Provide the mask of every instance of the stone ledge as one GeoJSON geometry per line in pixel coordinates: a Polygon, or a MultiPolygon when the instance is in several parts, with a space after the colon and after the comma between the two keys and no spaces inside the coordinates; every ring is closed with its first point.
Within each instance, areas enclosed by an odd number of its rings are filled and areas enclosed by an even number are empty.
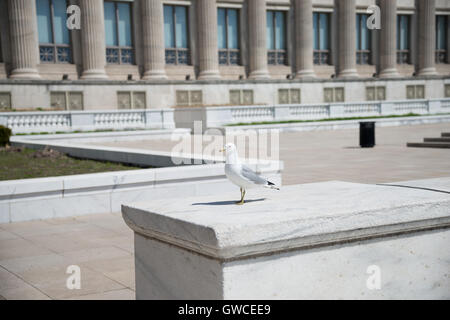
{"type": "Polygon", "coordinates": [[[291,123],[266,124],[262,125],[243,125],[225,126],[210,128],[220,130],[226,134],[231,134],[235,131],[253,129],[251,130],[268,129],[276,129],[282,132],[297,132],[304,131],[327,130],[352,129],[359,128],[359,123],[365,121],[375,121],[377,127],[383,127],[426,124],[445,123],[450,122],[450,115],[432,115],[428,116],[401,117],[389,118],[373,118],[350,120],[326,121],[305,122],[291,123]]]}
{"type": "Polygon", "coordinates": [[[5,79],[0,79],[0,85],[3,84],[25,85],[29,84],[48,85],[122,85],[120,86],[129,85],[206,85],[229,84],[249,84],[280,83],[284,84],[299,83],[335,83],[358,82],[388,82],[393,81],[395,82],[409,80],[409,81],[430,80],[445,80],[449,78],[448,75],[424,76],[414,76],[416,77],[401,75],[403,76],[392,78],[385,78],[363,77],[347,79],[345,78],[316,78],[294,79],[290,80],[284,79],[262,79],[254,80],[250,79],[238,80],[229,80],[225,79],[215,80],[201,80],[193,79],[188,81],[186,80],[146,80],[138,79],[130,81],[126,80],[109,79],[107,80],[84,80],[80,79],[74,80],[59,80],[41,79],[37,80],[5,79]]]}
{"type": "MultiPolygon", "coordinates": [[[[284,187],[279,193],[272,190],[249,191],[247,198],[249,202],[242,206],[237,206],[233,203],[239,194],[218,194],[214,197],[192,198],[173,200],[164,200],[122,206],[123,219],[136,233],[187,249],[218,260],[234,260],[315,246],[332,245],[342,242],[355,241],[429,229],[450,227],[450,195],[441,192],[381,185],[368,185],[335,181],[284,187]]],[[[445,178],[444,184],[450,186],[450,178],[445,178]]]]}

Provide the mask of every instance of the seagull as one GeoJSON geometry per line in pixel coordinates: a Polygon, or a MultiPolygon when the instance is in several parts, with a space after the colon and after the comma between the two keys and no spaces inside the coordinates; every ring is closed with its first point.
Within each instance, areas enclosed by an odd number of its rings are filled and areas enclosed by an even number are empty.
{"type": "Polygon", "coordinates": [[[240,187],[241,195],[241,200],[235,204],[241,205],[244,204],[244,200],[246,189],[257,187],[263,187],[273,189],[280,190],[275,184],[261,177],[251,169],[247,166],[241,163],[239,159],[236,147],[233,143],[229,143],[220,151],[225,153],[226,156],[225,173],[228,179],[234,184],[240,187]]]}

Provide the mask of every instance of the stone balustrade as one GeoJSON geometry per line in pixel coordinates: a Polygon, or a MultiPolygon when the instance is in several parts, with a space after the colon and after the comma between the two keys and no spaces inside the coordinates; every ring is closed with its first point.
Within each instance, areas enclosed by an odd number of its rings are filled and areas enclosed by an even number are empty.
{"type": "Polygon", "coordinates": [[[427,115],[425,114],[430,114],[449,113],[450,99],[413,100],[393,101],[380,101],[348,103],[314,104],[297,104],[254,106],[236,106],[175,109],[175,121],[178,127],[193,128],[193,121],[204,121],[204,128],[225,126],[233,124],[259,122],[274,122],[294,120],[314,120],[336,118],[345,118],[375,116],[404,115],[411,113],[427,115]]]}
{"type": "Polygon", "coordinates": [[[295,120],[315,120],[335,118],[345,118],[375,116],[404,115],[411,113],[426,115],[450,112],[450,98],[443,99],[384,101],[320,104],[296,104],[244,106],[207,107],[164,109],[138,110],[73,111],[49,112],[10,112],[0,113],[0,125],[5,125],[11,128],[14,133],[47,132],[59,132],[104,130],[111,129],[132,129],[161,128],[168,129],[176,127],[193,129],[194,121],[203,121],[203,129],[241,123],[264,122],[273,122],[295,120]]]}
{"type": "Polygon", "coordinates": [[[88,131],[116,129],[169,129],[174,128],[173,117],[173,110],[169,109],[153,110],[128,110],[86,111],[61,111],[39,112],[10,112],[0,113],[0,125],[5,125],[12,129],[14,133],[51,132],[88,131]]]}

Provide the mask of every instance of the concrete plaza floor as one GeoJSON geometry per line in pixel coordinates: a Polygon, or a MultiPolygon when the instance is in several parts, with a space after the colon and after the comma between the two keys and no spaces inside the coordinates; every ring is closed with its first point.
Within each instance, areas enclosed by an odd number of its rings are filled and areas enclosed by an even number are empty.
{"type": "MultiPolygon", "coordinates": [[[[450,122],[441,124],[421,125],[376,128],[376,147],[365,149],[359,148],[359,129],[316,131],[280,133],[279,138],[279,158],[284,161],[283,184],[287,185],[335,180],[364,183],[378,183],[450,176],[450,149],[410,148],[406,147],[406,142],[422,142],[424,137],[440,137],[442,132],[450,132],[450,122]]],[[[160,140],[134,141],[103,143],[97,145],[165,151],[171,151],[179,142],[166,139],[160,140]]],[[[248,150],[239,150],[240,154],[252,154],[248,150]]],[[[211,142],[204,142],[205,146],[211,142]]]]}
{"type": "MultiPolygon", "coordinates": [[[[133,234],[123,221],[121,214],[100,214],[70,218],[6,224],[0,224],[0,299],[134,299],[134,275],[133,234]],[[78,265],[81,269],[81,290],[68,290],[65,282],[69,276],[66,272],[69,265],[78,265]]],[[[419,142],[425,137],[439,137],[441,132],[450,131],[450,124],[435,124],[412,126],[377,128],[377,147],[372,149],[359,149],[358,144],[358,130],[319,131],[311,132],[284,133],[280,135],[280,158],[285,161],[285,170],[283,174],[283,184],[292,184],[332,180],[340,180],[367,183],[376,183],[450,176],[450,149],[429,149],[407,148],[406,142],[419,142]]],[[[152,140],[153,141],[123,142],[103,145],[170,151],[176,142],[152,140]]]]}
{"type": "Polygon", "coordinates": [[[0,224],[0,298],[7,299],[134,299],[134,277],[133,234],[123,221],[121,214],[97,214],[72,218],[54,219],[6,224],[0,224]],[[67,289],[66,282],[69,276],[66,272],[69,265],[79,265],[81,272],[81,289],[67,289]]]}

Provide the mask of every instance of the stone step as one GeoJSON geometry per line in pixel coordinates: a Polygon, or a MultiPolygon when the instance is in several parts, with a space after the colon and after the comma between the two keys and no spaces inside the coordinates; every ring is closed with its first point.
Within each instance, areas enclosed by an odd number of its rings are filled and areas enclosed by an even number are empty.
{"type": "Polygon", "coordinates": [[[450,148],[450,142],[426,142],[422,143],[407,143],[407,147],[429,148],[450,148]]]}
{"type": "Polygon", "coordinates": [[[424,142],[450,142],[450,137],[442,137],[440,138],[424,138],[424,142]]]}
{"type": "Polygon", "coordinates": [[[444,132],[443,134],[442,132],[442,137],[450,137],[450,132],[444,132]]]}

